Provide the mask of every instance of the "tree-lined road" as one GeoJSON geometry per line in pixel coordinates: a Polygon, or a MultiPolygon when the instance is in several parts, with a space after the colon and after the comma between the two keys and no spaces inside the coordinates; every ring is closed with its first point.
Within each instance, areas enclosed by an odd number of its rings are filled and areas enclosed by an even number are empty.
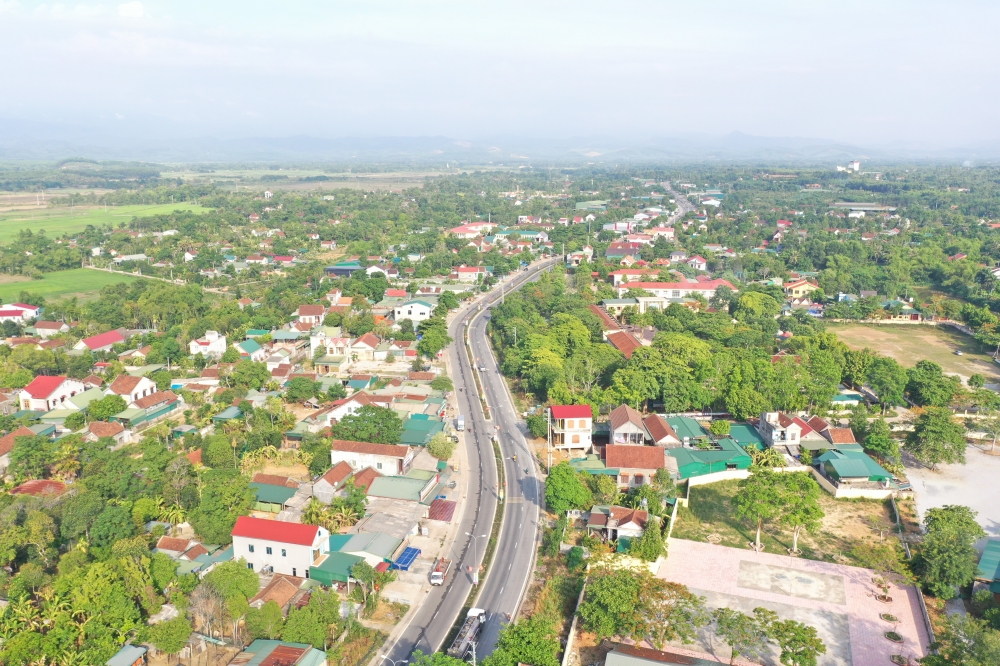
{"type": "MultiPolygon", "coordinates": [[[[503,524],[492,565],[476,604],[487,611],[487,620],[479,641],[478,656],[489,654],[508,615],[516,612],[532,572],[542,491],[539,472],[518,424],[518,419],[490,348],[486,332],[489,314],[488,307],[501,299],[501,291],[496,289],[458,312],[448,329],[453,341],[448,352],[460,412],[465,418],[465,443],[469,467],[461,472],[468,475],[467,505],[460,514],[460,530],[452,548],[453,572],[442,586],[432,588],[386,655],[391,660],[407,660],[415,649],[427,654],[449,647],[442,644],[464,605],[473,585],[473,573],[481,564],[498,502],[498,483],[495,454],[491,443],[495,427],[502,454],[507,487],[503,524]],[[492,418],[488,421],[483,413],[473,373],[481,365],[485,367],[481,379],[492,418]],[[469,359],[463,336],[467,325],[473,358],[469,359]],[[487,538],[471,539],[470,534],[487,538]]],[[[559,259],[549,259],[509,278],[502,291],[509,293],[537,277],[541,271],[551,268],[559,259]]]]}

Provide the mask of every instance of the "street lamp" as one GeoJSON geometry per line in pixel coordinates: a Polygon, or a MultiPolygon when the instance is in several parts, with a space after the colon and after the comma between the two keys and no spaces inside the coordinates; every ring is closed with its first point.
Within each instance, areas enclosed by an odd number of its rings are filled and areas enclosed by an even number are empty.
{"type": "Polygon", "coordinates": [[[478,585],[479,581],[478,550],[478,538],[486,538],[486,535],[479,535],[479,536],[466,532],[465,534],[474,539],[474,570],[473,581],[474,585],[478,585]]]}
{"type": "Polygon", "coordinates": [[[388,657],[388,655],[381,655],[381,660],[388,660],[395,666],[399,666],[403,664],[407,664],[409,660],[393,660],[388,657]]]}

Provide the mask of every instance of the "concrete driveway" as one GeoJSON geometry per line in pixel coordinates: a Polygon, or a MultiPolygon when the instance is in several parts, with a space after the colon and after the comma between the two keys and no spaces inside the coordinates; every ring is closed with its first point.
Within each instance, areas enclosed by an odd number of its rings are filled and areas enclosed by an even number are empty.
{"type": "Polygon", "coordinates": [[[969,446],[966,451],[966,465],[939,465],[937,470],[933,471],[910,460],[905,460],[907,477],[912,484],[917,511],[922,520],[927,509],[950,505],[965,505],[978,512],[977,520],[989,535],[1000,535],[1000,462],[1000,456],[988,454],[975,446],[969,446]]]}

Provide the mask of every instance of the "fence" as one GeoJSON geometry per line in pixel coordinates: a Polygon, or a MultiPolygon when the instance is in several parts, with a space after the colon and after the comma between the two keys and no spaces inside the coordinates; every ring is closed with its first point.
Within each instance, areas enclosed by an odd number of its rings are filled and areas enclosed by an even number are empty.
{"type": "MultiPolygon", "coordinates": [[[[914,587],[916,589],[923,619],[930,643],[933,644],[936,640],[932,624],[923,594],[918,582],[914,587]]],[[[895,497],[891,497],[890,499],[900,540],[904,548],[908,560],[912,558],[912,554],[908,544],[904,539],[901,515],[898,508],[895,497]]]]}
{"type": "Polygon", "coordinates": [[[586,589],[587,582],[585,581],[578,598],[577,603],[574,609],[574,614],[566,641],[563,658],[561,662],[562,666],[572,666],[573,662],[573,653],[572,649],[579,617],[577,613],[579,607],[583,600],[586,589]]]}

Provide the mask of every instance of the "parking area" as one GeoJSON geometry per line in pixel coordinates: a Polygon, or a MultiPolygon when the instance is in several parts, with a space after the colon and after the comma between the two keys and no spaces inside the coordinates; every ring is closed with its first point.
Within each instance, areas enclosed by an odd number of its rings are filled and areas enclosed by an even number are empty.
{"type": "Polygon", "coordinates": [[[996,483],[1000,475],[1000,456],[992,455],[974,446],[968,446],[966,452],[966,465],[941,465],[934,471],[907,460],[906,476],[913,486],[914,498],[921,521],[927,509],[950,504],[967,506],[978,512],[977,520],[989,535],[1000,535],[1000,484],[996,483]]]}
{"type": "MultiPolygon", "coordinates": [[[[729,607],[749,614],[757,605],[773,610],[783,619],[792,619],[814,626],[827,647],[827,653],[818,660],[819,666],[884,666],[894,653],[919,658],[926,654],[929,642],[915,589],[894,587],[890,588],[891,603],[880,603],[874,597],[873,572],[865,569],[671,538],[667,555],[656,575],[670,581],[685,584],[695,593],[705,597],[708,608],[729,607]],[[884,634],[893,630],[902,636],[902,644],[889,641],[884,634]],[[883,612],[895,616],[899,622],[887,622],[879,617],[883,612]]],[[[731,649],[710,629],[702,629],[696,645],[686,647],[728,662],[731,649]]],[[[778,653],[774,651],[764,659],[767,664],[779,664],[778,653]]]]}

